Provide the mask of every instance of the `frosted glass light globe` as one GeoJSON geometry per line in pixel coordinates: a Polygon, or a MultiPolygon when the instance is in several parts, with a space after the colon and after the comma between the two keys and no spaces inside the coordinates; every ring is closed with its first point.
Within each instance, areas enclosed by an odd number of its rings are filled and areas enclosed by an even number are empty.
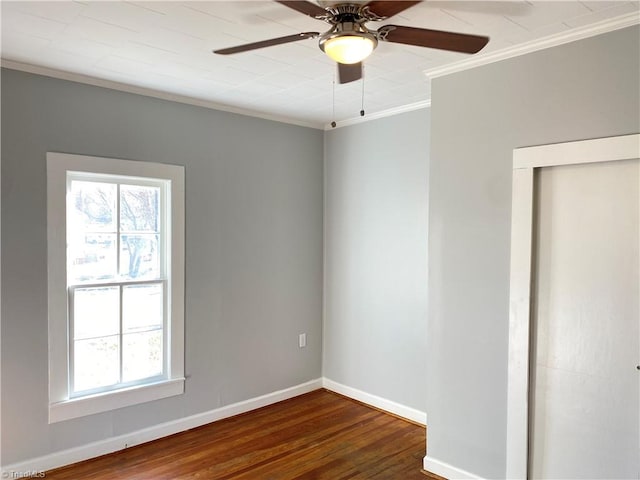
{"type": "Polygon", "coordinates": [[[364,36],[344,35],[327,39],[324,43],[323,48],[325,53],[336,62],[344,64],[354,64],[360,62],[369,56],[373,51],[376,45],[372,39],[364,36]]]}

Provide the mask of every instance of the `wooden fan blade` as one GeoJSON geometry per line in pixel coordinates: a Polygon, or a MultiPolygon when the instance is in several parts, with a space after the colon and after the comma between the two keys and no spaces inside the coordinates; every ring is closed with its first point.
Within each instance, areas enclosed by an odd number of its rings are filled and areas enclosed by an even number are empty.
{"type": "Polygon", "coordinates": [[[467,53],[476,53],[482,49],[489,41],[489,37],[418,28],[392,25],[386,25],[377,30],[379,40],[390,42],[446,50],[467,53]]]}
{"type": "Polygon", "coordinates": [[[416,1],[391,1],[375,0],[368,3],[366,7],[370,12],[383,19],[393,16],[421,2],[420,0],[416,1]]]}
{"type": "Polygon", "coordinates": [[[266,40],[237,46],[212,51],[217,54],[226,55],[238,53],[258,49],[281,44],[293,42],[309,38],[314,38],[319,36],[319,32],[306,32],[302,33],[266,40]]]}
{"type": "Polygon", "coordinates": [[[320,18],[327,15],[327,11],[321,7],[315,4],[306,1],[298,0],[275,0],[276,2],[286,6],[303,14],[310,16],[314,18],[320,18]]]}
{"type": "Polygon", "coordinates": [[[358,80],[362,77],[362,63],[349,64],[345,64],[337,63],[338,69],[338,75],[339,83],[343,84],[351,82],[358,80]]]}

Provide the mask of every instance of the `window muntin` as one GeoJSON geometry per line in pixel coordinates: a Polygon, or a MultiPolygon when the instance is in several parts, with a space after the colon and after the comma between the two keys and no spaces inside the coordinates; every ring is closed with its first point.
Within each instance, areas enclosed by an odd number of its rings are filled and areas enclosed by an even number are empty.
{"type": "Polygon", "coordinates": [[[89,173],[67,172],[67,275],[69,302],[69,383],[70,398],[166,379],[166,309],[167,275],[170,259],[165,257],[168,246],[165,224],[170,223],[166,212],[169,207],[166,197],[167,181],[112,175],[93,175],[89,173]]]}

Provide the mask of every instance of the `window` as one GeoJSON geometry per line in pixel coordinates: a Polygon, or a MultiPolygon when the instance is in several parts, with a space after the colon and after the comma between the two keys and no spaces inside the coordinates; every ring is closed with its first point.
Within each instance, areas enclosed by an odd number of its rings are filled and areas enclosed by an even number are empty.
{"type": "Polygon", "coordinates": [[[48,247],[49,279],[50,423],[179,394],[184,390],[183,366],[184,348],[184,169],[178,166],[54,153],[48,153],[48,247]]]}

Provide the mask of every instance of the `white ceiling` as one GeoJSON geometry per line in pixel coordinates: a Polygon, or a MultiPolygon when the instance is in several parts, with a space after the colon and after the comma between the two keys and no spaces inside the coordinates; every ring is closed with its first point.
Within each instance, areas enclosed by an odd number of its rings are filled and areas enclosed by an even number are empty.
{"type": "MultiPolygon", "coordinates": [[[[320,127],[333,121],[358,118],[362,100],[362,81],[335,86],[335,107],[333,87],[336,66],[319,50],[316,38],[230,56],[213,55],[211,50],[308,31],[325,32],[330,26],[272,1],[203,1],[181,2],[119,1],[102,2],[79,0],[75,1],[15,2],[1,0],[3,65],[28,69],[27,64],[190,98],[260,115],[306,125],[320,127]]],[[[479,55],[496,54],[530,42],[638,12],[640,7],[639,1],[433,1],[427,0],[385,21],[368,25],[375,28],[389,23],[490,36],[491,41],[479,55]]],[[[368,115],[397,110],[406,106],[423,105],[430,100],[429,81],[423,72],[466,59],[467,55],[382,42],[365,64],[364,105],[368,115]]]]}

